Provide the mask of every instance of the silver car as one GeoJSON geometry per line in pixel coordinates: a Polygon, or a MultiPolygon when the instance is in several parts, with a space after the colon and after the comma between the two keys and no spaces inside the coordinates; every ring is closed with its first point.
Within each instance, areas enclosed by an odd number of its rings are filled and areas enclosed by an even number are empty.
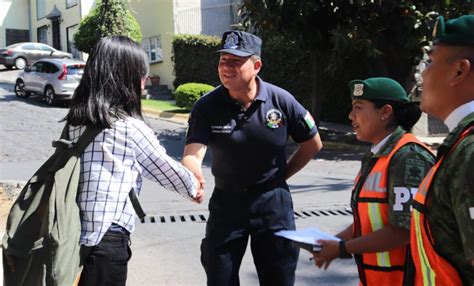
{"type": "Polygon", "coordinates": [[[67,58],[72,59],[73,55],[69,53],[64,52],[54,49],[54,48],[42,43],[28,42],[24,42],[11,45],[3,49],[0,49],[0,64],[2,64],[8,69],[12,69],[14,65],[18,69],[23,69],[30,64],[36,60],[43,58],[67,58]]]}
{"type": "Polygon", "coordinates": [[[24,69],[19,75],[15,83],[15,94],[21,98],[28,98],[32,93],[42,95],[48,104],[52,105],[61,100],[70,100],[82,77],[85,65],[84,61],[65,59],[42,59],[35,62],[30,66],[24,69]]]}

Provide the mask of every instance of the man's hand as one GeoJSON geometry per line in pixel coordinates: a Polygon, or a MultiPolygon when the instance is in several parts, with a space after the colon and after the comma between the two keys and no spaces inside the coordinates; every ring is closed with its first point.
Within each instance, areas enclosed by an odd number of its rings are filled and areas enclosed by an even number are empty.
{"type": "Polygon", "coordinates": [[[183,155],[182,164],[191,171],[194,175],[196,179],[197,183],[197,193],[193,201],[197,203],[201,203],[204,198],[204,190],[205,180],[202,173],[201,165],[207,149],[205,145],[197,143],[191,143],[193,144],[186,145],[184,149],[183,155]]]}

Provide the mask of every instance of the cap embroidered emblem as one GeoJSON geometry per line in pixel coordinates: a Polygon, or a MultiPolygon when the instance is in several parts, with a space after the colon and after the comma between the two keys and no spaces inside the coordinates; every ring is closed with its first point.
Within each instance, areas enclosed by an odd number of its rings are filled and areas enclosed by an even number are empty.
{"type": "Polygon", "coordinates": [[[353,95],[354,96],[362,96],[363,94],[363,89],[364,85],[362,84],[354,84],[353,95]]]}
{"type": "Polygon", "coordinates": [[[237,49],[238,47],[239,40],[237,35],[235,33],[231,33],[227,35],[224,45],[223,49],[237,49]]]}
{"type": "Polygon", "coordinates": [[[278,128],[283,125],[283,121],[282,114],[279,110],[273,109],[271,109],[267,112],[266,117],[266,126],[272,129],[274,129],[278,128]]]}

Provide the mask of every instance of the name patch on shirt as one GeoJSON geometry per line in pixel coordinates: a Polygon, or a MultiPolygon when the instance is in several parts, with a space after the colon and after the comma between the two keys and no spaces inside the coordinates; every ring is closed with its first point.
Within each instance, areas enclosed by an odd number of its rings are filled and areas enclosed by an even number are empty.
{"type": "Polygon", "coordinates": [[[219,134],[223,134],[221,133],[227,134],[231,133],[232,129],[232,126],[228,125],[221,126],[219,125],[212,125],[211,128],[211,132],[214,133],[219,134]]]}

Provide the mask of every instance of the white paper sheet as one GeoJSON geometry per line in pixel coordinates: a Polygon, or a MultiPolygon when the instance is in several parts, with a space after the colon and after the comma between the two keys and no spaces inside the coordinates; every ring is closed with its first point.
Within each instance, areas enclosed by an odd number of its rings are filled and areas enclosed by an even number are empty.
{"type": "Polygon", "coordinates": [[[320,239],[325,240],[335,240],[339,241],[341,239],[322,231],[315,227],[305,228],[307,229],[297,230],[285,230],[277,232],[274,234],[294,241],[314,245],[319,245],[315,242],[320,239]]]}

